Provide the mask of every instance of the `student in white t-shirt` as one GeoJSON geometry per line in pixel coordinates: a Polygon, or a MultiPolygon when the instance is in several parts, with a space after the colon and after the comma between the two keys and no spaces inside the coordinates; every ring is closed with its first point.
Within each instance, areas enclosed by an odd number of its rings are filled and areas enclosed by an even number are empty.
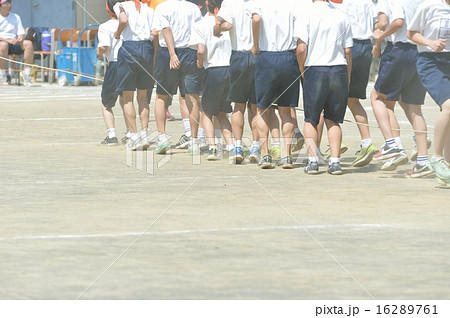
{"type": "Polygon", "coordinates": [[[232,112],[231,103],[227,99],[230,86],[229,77],[230,66],[231,46],[229,34],[226,31],[220,38],[213,35],[213,28],[216,23],[216,19],[213,13],[218,11],[223,0],[206,0],[205,5],[208,12],[206,16],[194,24],[192,33],[191,42],[192,45],[197,45],[197,56],[199,69],[204,67],[202,91],[202,112],[201,117],[202,125],[205,131],[207,141],[209,145],[209,152],[206,158],[208,160],[217,160],[221,158],[217,148],[213,117],[217,119],[227,145],[232,145],[232,138],[231,125],[228,119],[227,114],[232,112]]]}
{"type": "MultiPolygon", "coordinates": [[[[108,0],[106,3],[106,10],[110,19],[99,25],[97,54],[98,56],[105,55],[108,66],[106,70],[103,82],[101,94],[102,102],[102,113],[107,130],[107,137],[100,143],[109,146],[114,145],[118,145],[118,141],[115,128],[114,114],[112,109],[115,105],[119,95],[116,91],[117,83],[117,55],[122,43],[122,39],[116,40],[114,37],[114,33],[117,29],[119,23],[116,15],[113,10],[114,5],[121,0],[108,0]]],[[[118,99],[123,111],[123,99],[121,95],[118,99]]],[[[123,141],[126,141],[126,135],[123,141]]]]}
{"type": "Polygon", "coordinates": [[[127,149],[135,150],[140,149],[146,149],[151,145],[148,136],[149,112],[149,106],[147,92],[149,87],[153,87],[152,81],[154,81],[153,72],[153,63],[154,49],[153,38],[151,31],[153,27],[154,11],[148,6],[136,0],[132,1],[119,2],[114,5],[114,11],[118,17],[119,21],[119,25],[115,35],[115,39],[123,38],[123,43],[118,53],[117,82],[117,92],[122,93],[124,105],[124,110],[127,122],[131,133],[130,140],[127,145],[127,149]],[[133,101],[134,99],[134,91],[137,91],[137,101],[139,108],[139,116],[142,129],[139,136],[136,126],[136,114],[133,101]]]}
{"type": "Polygon", "coordinates": [[[450,161],[450,0],[427,0],[419,6],[415,15],[408,27],[408,38],[418,44],[419,54],[417,62],[417,66],[419,77],[423,85],[440,107],[441,111],[438,116],[435,123],[434,138],[434,154],[430,161],[430,165],[441,182],[446,185],[450,185],[450,170],[448,164],[450,161]]]}
{"type": "MultiPolygon", "coordinates": [[[[12,5],[12,0],[0,0],[0,57],[6,58],[12,54],[24,56],[24,63],[31,64],[33,63],[34,51],[32,42],[29,40],[25,40],[25,32],[19,14],[11,13],[12,5]]],[[[0,59],[0,85],[7,84],[7,79],[5,67],[6,63],[5,59],[0,59]]],[[[31,66],[27,65],[22,73],[25,85],[29,87],[32,83],[31,72],[31,66]]]]}
{"type": "MultiPolygon", "coordinates": [[[[366,112],[361,104],[360,99],[366,99],[366,91],[369,79],[370,69],[372,61],[372,42],[371,37],[373,33],[374,25],[376,14],[372,0],[343,0],[339,6],[347,15],[351,24],[353,38],[352,57],[352,67],[349,91],[348,106],[352,113],[358,125],[358,129],[361,137],[361,147],[352,165],[358,167],[364,166],[370,163],[373,157],[378,151],[371,138],[368,123],[368,117],[366,112]]],[[[336,5],[333,0],[333,4],[336,5]]]]}
{"type": "Polygon", "coordinates": [[[273,168],[272,159],[268,152],[268,135],[269,131],[268,118],[268,109],[274,103],[278,104],[278,111],[281,118],[284,144],[282,157],[278,164],[285,169],[293,168],[293,162],[291,156],[291,144],[294,133],[294,119],[292,115],[292,109],[298,106],[300,84],[299,83],[300,74],[295,53],[296,43],[294,36],[294,24],[297,18],[296,1],[292,0],[286,0],[282,2],[275,2],[271,0],[260,0],[253,3],[252,13],[253,41],[252,52],[257,58],[255,66],[255,86],[257,105],[256,121],[261,145],[261,159],[258,165],[263,169],[273,168]]]}
{"type": "Polygon", "coordinates": [[[186,104],[189,111],[189,121],[191,129],[190,153],[196,155],[200,154],[200,147],[198,139],[198,135],[200,115],[200,99],[199,94],[201,90],[200,72],[197,66],[197,53],[195,49],[190,48],[190,42],[192,27],[195,22],[201,19],[201,14],[200,10],[196,4],[183,0],[167,0],[157,6],[155,11],[156,27],[156,31],[161,31],[159,39],[160,48],[158,54],[156,70],[157,82],[155,110],[155,117],[159,134],[156,153],[164,154],[170,147],[168,139],[165,133],[165,103],[169,95],[173,96],[177,91],[178,86],[182,96],[185,96],[186,104]]]}
{"type": "Polygon", "coordinates": [[[395,138],[389,116],[388,108],[392,108],[396,101],[401,100],[404,104],[405,113],[412,123],[415,131],[418,155],[417,160],[417,166],[405,176],[414,178],[428,175],[432,172],[428,167],[426,124],[422,114],[421,107],[425,98],[425,90],[420,82],[415,65],[417,60],[418,54],[416,45],[409,41],[406,36],[407,26],[411,21],[419,5],[424,0],[389,0],[388,5],[391,14],[390,18],[391,24],[385,32],[376,31],[373,36],[376,41],[381,42],[388,36],[393,35],[393,48],[389,54],[389,58],[381,70],[371,95],[372,107],[385,140],[385,144],[377,156],[377,160],[384,160],[401,156],[403,150],[395,138]]]}
{"type": "Polygon", "coordinates": [[[323,112],[328,132],[328,136],[331,153],[328,168],[328,173],[335,175],[343,174],[340,164],[340,149],[342,138],[342,131],[340,125],[343,121],[346,109],[348,96],[348,88],[352,65],[351,48],[353,44],[350,22],[342,10],[338,9],[327,1],[316,0],[295,26],[295,35],[298,39],[297,44],[297,59],[303,78],[303,97],[305,116],[304,133],[309,159],[304,171],[309,174],[315,174],[319,172],[317,151],[318,147],[318,126],[321,113],[323,112]]]}

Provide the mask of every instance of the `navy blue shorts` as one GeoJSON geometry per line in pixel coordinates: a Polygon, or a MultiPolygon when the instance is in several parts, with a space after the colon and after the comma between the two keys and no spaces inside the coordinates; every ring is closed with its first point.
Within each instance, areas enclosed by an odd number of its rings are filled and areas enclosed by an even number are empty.
{"type": "Polygon", "coordinates": [[[248,101],[253,104],[256,104],[255,87],[255,65],[256,59],[251,52],[236,51],[232,51],[230,62],[230,90],[227,99],[232,102],[239,103],[245,103],[248,101]]]}
{"type": "Polygon", "coordinates": [[[197,65],[197,51],[189,48],[176,48],[175,50],[181,65],[180,69],[174,70],[170,70],[170,56],[167,47],[161,47],[159,51],[158,57],[156,74],[157,82],[157,94],[166,95],[176,95],[178,86],[182,97],[186,94],[200,94],[201,90],[201,84],[200,71],[197,65]]]}
{"type": "Polygon", "coordinates": [[[379,69],[379,73],[387,61],[389,57],[389,55],[393,47],[393,43],[389,41],[390,42],[387,42],[385,49],[384,49],[380,59],[379,69]]]}
{"type": "Polygon", "coordinates": [[[229,77],[229,66],[225,67],[212,67],[205,70],[203,80],[202,101],[202,105],[203,111],[209,115],[216,116],[221,112],[227,113],[231,113],[232,109],[230,101],[227,100],[227,96],[229,91],[230,86],[229,77]]]}
{"type": "Polygon", "coordinates": [[[154,85],[153,64],[153,57],[154,55],[152,43],[149,41],[124,41],[118,53],[117,86],[117,92],[141,90],[147,90],[154,85]]]}
{"type": "Polygon", "coordinates": [[[416,63],[418,56],[417,46],[407,43],[397,42],[399,43],[395,43],[384,66],[380,71],[379,76],[375,84],[375,89],[382,94],[386,95],[388,100],[397,101],[401,98],[403,102],[416,105],[423,105],[426,92],[419,80],[416,67],[416,63]]]}
{"type": "Polygon", "coordinates": [[[10,44],[9,42],[8,49],[8,54],[22,55],[24,52],[21,47],[20,44],[10,44]]]}
{"type": "Polygon", "coordinates": [[[117,82],[117,72],[118,62],[110,62],[105,74],[103,83],[101,93],[102,104],[107,108],[111,108],[115,106],[119,94],[116,90],[117,82]]]}
{"type": "Polygon", "coordinates": [[[371,40],[361,40],[353,39],[352,56],[352,66],[350,83],[349,90],[349,98],[366,99],[366,91],[369,79],[370,68],[372,61],[372,45],[371,40]]]}
{"type": "Polygon", "coordinates": [[[347,105],[348,93],[348,73],[346,65],[339,65],[335,66],[316,66],[308,67],[304,73],[303,86],[303,98],[305,122],[308,122],[315,126],[318,125],[320,116],[323,109],[325,118],[337,123],[342,123],[345,115],[347,105]]]}
{"type": "Polygon", "coordinates": [[[255,87],[257,103],[257,107],[267,109],[274,103],[280,106],[297,107],[299,98],[299,83],[300,73],[295,53],[293,51],[275,52],[262,51],[257,58],[255,66],[255,87]]]}
{"type": "Polygon", "coordinates": [[[424,87],[439,106],[441,106],[446,101],[450,99],[450,52],[434,53],[428,52],[420,53],[416,64],[419,77],[424,87]]]}

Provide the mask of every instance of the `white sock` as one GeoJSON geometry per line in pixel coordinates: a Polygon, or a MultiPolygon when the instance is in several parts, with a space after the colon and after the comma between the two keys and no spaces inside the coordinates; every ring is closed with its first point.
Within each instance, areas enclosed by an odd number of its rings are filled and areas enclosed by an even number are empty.
{"type": "Polygon", "coordinates": [[[131,134],[132,135],[129,128],[128,130],[127,128],[126,134],[126,138],[131,138],[131,134]]]}
{"type": "Polygon", "coordinates": [[[182,120],[185,132],[185,135],[188,137],[192,136],[191,135],[191,130],[189,118],[183,118],[182,120]]]}
{"type": "Polygon", "coordinates": [[[116,133],[115,128],[111,128],[107,130],[108,132],[108,136],[109,138],[113,138],[116,137],[116,133]]]}
{"type": "Polygon", "coordinates": [[[198,145],[198,138],[192,138],[192,146],[197,145],[198,145]]]}
{"type": "Polygon", "coordinates": [[[24,67],[24,72],[23,70],[24,75],[29,76],[31,73],[31,67],[24,67]]]}
{"type": "Polygon", "coordinates": [[[330,165],[334,163],[340,163],[340,158],[334,157],[330,157],[329,162],[330,165]]]}
{"type": "Polygon", "coordinates": [[[362,140],[361,144],[362,148],[366,148],[369,147],[372,142],[372,140],[373,139],[370,138],[362,140]]]}
{"type": "Polygon", "coordinates": [[[235,147],[241,147],[242,149],[242,140],[235,140],[235,147]]]}
{"type": "Polygon", "coordinates": [[[394,137],[395,142],[396,146],[400,149],[404,149],[402,145],[401,138],[399,137],[394,137]]]}
{"type": "Polygon", "coordinates": [[[273,148],[280,147],[281,146],[281,142],[273,142],[271,143],[272,147],[273,148]]]}
{"type": "Polygon", "coordinates": [[[234,148],[233,144],[227,144],[225,149],[227,150],[225,151],[232,151],[234,148]]]}
{"type": "Polygon", "coordinates": [[[140,136],[141,138],[145,138],[148,137],[148,132],[145,128],[145,130],[142,130],[140,136]]]}
{"type": "Polygon", "coordinates": [[[444,159],[444,157],[443,156],[435,157],[437,156],[432,156],[432,160],[434,161],[438,161],[442,159],[444,159]]]}
{"type": "Polygon", "coordinates": [[[134,141],[138,140],[138,134],[136,133],[131,133],[130,140],[134,142],[134,141]]]}
{"type": "Polygon", "coordinates": [[[8,73],[12,78],[13,73],[13,69],[9,68],[8,73]]]}
{"type": "Polygon", "coordinates": [[[199,128],[198,131],[198,138],[201,139],[205,139],[205,133],[203,128],[199,128]]]}
{"type": "Polygon", "coordinates": [[[253,141],[252,143],[252,147],[255,147],[260,148],[261,146],[259,141],[253,141]]]}
{"type": "Polygon", "coordinates": [[[417,164],[421,166],[423,166],[427,164],[428,162],[428,156],[426,155],[422,155],[424,156],[418,156],[417,159],[417,164]]]}
{"type": "Polygon", "coordinates": [[[158,137],[158,141],[161,141],[159,142],[167,140],[167,138],[166,134],[160,134],[158,137]]]}
{"type": "Polygon", "coordinates": [[[309,156],[308,159],[310,162],[318,162],[318,156],[309,156]]]}

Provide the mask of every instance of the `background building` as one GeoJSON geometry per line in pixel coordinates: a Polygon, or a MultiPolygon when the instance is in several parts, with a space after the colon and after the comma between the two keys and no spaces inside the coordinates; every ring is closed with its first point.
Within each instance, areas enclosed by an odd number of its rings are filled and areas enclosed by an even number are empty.
{"type": "Polygon", "coordinates": [[[25,28],[27,27],[70,28],[75,27],[81,29],[85,26],[92,23],[100,23],[105,22],[108,18],[105,9],[106,0],[13,0],[13,7],[12,11],[20,15],[25,28]]]}

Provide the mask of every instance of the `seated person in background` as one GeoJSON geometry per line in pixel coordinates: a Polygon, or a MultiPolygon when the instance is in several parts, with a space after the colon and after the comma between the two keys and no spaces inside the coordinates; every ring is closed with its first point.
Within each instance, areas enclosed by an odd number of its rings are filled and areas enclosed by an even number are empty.
{"type": "Polygon", "coordinates": [[[17,14],[11,13],[12,5],[12,0],[0,0],[0,58],[0,80],[0,84],[7,84],[5,66],[6,62],[5,58],[9,55],[24,55],[24,62],[30,65],[24,67],[23,75],[23,79],[26,86],[30,86],[32,82],[31,73],[31,65],[33,61],[34,53],[32,41],[25,40],[25,32],[20,18],[17,14]]]}

